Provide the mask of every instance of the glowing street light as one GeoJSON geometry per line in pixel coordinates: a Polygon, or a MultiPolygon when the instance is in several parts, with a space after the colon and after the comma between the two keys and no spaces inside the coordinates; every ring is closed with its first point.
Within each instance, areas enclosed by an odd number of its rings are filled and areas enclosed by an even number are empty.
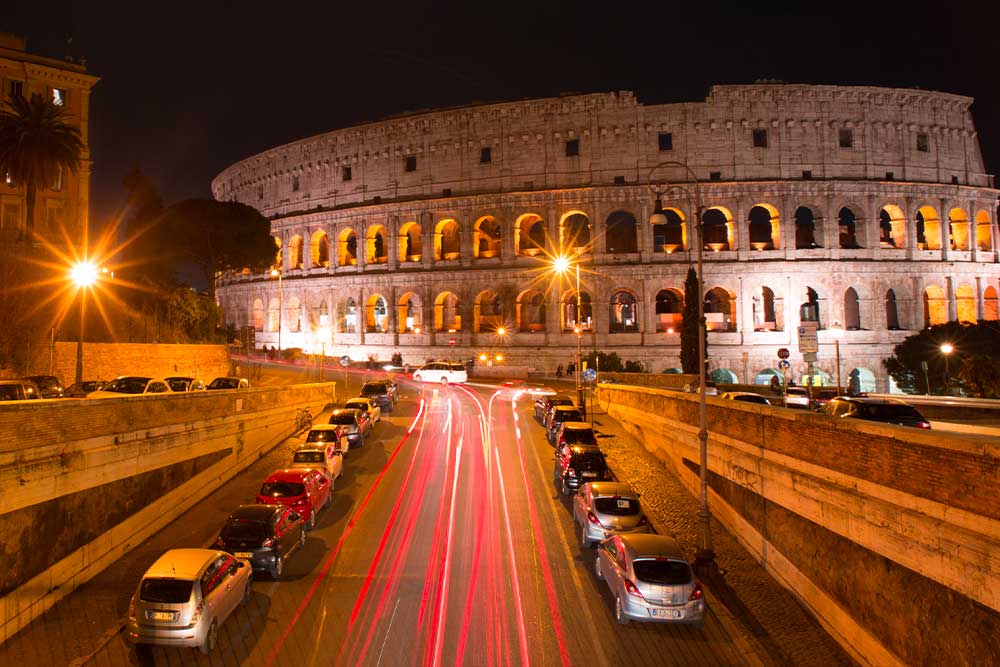
{"type": "Polygon", "coordinates": [[[582,381],[582,300],[580,288],[580,260],[572,261],[564,255],[560,255],[552,259],[552,269],[558,275],[565,275],[571,268],[575,267],[576,315],[576,324],[573,331],[577,334],[577,352],[575,372],[578,405],[585,409],[582,381]]]}
{"type": "Polygon", "coordinates": [[[87,261],[82,261],[70,266],[69,277],[80,295],[80,320],[76,356],[75,381],[79,387],[83,380],[83,348],[82,341],[84,333],[86,290],[92,287],[97,282],[99,271],[94,263],[87,261]]]}
{"type": "Polygon", "coordinates": [[[946,342],[940,346],[940,350],[944,357],[945,375],[945,393],[948,394],[948,387],[950,386],[949,363],[949,356],[954,350],[954,346],[951,344],[946,342]]]}

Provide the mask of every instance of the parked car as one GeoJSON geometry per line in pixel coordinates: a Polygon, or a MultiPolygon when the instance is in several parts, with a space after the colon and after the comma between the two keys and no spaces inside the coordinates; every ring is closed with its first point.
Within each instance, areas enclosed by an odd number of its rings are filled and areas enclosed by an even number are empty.
{"type": "Polygon", "coordinates": [[[831,400],[842,394],[837,388],[817,388],[813,390],[812,401],[812,407],[814,410],[820,408],[825,405],[831,400]]]}
{"type": "Polygon", "coordinates": [[[414,380],[418,382],[432,382],[446,384],[467,382],[467,372],[465,366],[459,363],[449,362],[432,362],[426,364],[415,371],[413,375],[414,380]]]}
{"type": "Polygon", "coordinates": [[[315,470],[288,468],[272,472],[264,481],[255,501],[259,504],[281,504],[289,507],[303,517],[307,531],[314,527],[316,514],[329,502],[332,486],[326,475],[315,470]]]}
{"type": "Polygon", "coordinates": [[[356,409],[349,409],[343,408],[333,410],[329,419],[329,424],[343,427],[351,447],[362,447],[365,438],[373,428],[372,423],[366,412],[356,409]]]}
{"type": "Polygon", "coordinates": [[[25,380],[2,380],[0,383],[0,401],[26,400],[37,399],[41,398],[40,393],[36,386],[32,382],[25,380]]]}
{"type": "Polygon", "coordinates": [[[591,482],[582,485],[573,500],[573,515],[581,531],[581,545],[586,549],[615,534],[652,532],[640,503],[639,495],[627,484],[620,482],[591,482]]]}
{"type": "Polygon", "coordinates": [[[585,422],[568,421],[562,423],[557,432],[554,439],[554,444],[557,449],[562,447],[575,445],[598,446],[595,433],[589,423],[585,422]]]}
{"type": "Polygon", "coordinates": [[[187,376],[173,376],[164,378],[174,392],[198,391],[205,390],[205,384],[200,380],[196,378],[187,376]]]}
{"type": "Polygon", "coordinates": [[[725,392],[719,397],[723,399],[765,405],[770,405],[770,401],[763,395],[751,392],[725,392]]]}
{"type": "Polygon", "coordinates": [[[143,395],[160,394],[170,394],[174,393],[164,379],[139,376],[120,376],[106,384],[100,389],[88,394],[86,398],[119,398],[143,395]]]}
{"type": "Polygon", "coordinates": [[[254,572],[268,572],[273,579],[280,579],[285,559],[304,545],[306,538],[305,526],[301,516],[292,509],[283,505],[254,504],[240,506],[228,517],[214,546],[250,563],[254,572]]]}
{"type": "Polygon", "coordinates": [[[306,443],[297,448],[293,453],[291,468],[317,470],[326,475],[330,482],[331,490],[334,486],[334,481],[343,473],[343,455],[337,440],[331,441],[306,443]]]}
{"type": "Polygon", "coordinates": [[[545,417],[551,408],[556,405],[560,405],[575,406],[573,398],[564,394],[550,395],[538,397],[534,403],[534,416],[537,421],[544,423],[545,417]]]}
{"type": "Polygon", "coordinates": [[[319,424],[311,426],[305,438],[305,443],[335,443],[343,455],[346,456],[349,446],[349,441],[347,435],[347,430],[342,425],[328,424],[319,424]]]}
{"type": "Polygon", "coordinates": [[[174,549],[166,552],[150,566],[143,576],[129,604],[125,638],[131,643],[197,647],[208,655],[218,643],[219,628],[239,604],[249,602],[252,567],[223,551],[211,549],[174,549]]]}
{"type": "Polygon", "coordinates": [[[596,577],[605,581],[615,600],[615,618],[623,625],[633,620],[695,624],[701,626],[704,622],[705,602],[702,588],[676,540],[668,536],[653,534],[616,534],[602,542],[597,551],[595,562],[596,577]]]}
{"type": "Polygon", "coordinates": [[[546,421],[546,435],[550,444],[555,444],[555,436],[558,429],[564,422],[583,422],[583,417],[581,411],[574,406],[556,405],[551,408],[546,421]]]}
{"type": "Polygon", "coordinates": [[[388,412],[392,412],[396,403],[398,402],[398,394],[396,384],[389,380],[366,381],[362,386],[360,396],[370,399],[382,410],[388,412]]]}
{"type": "Polygon", "coordinates": [[[913,406],[896,399],[840,396],[831,400],[818,411],[834,417],[852,418],[864,420],[919,428],[929,430],[932,426],[913,406]]]}
{"type": "Polygon", "coordinates": [[[249,382],[246,378],[234,377],[229,376],[227,377],[218,377],[212,380],[205,388],[211,390],[236,389],[247,389],[251,386],[249,382]]]}
{"type": "Polygon", "coordinates": [[[787,387],[785,391],[784,406],[790,408],[805,409],[809,409],[810,405],[810,398],[808,388],[804,387],[787,387]]]}
{"type": "Polygon", "coordinates": [[[381,421],[381,409],[371,399],[360,397],[356,397],[347,400],[343,407],[347,409],[356,409],[365,412],[373,425],[381,421]]]}
{"type": "Polygon", "coordinates": [[[62,382],[56,376],[50,375],[35,375],[25,377],[24,379],[34,383],[38,387],[39,393],[41,398],[62,398],[64,395],[64,390],[62,382]]]}
{"type": "Polygon", "coordinates": [[[84,398],[90,393],[99,390],[104,386],[105,382],[100,380],[86,380],[79,383],[74,383],[64,390],[64,397],[73,398],[84,398]]]}
{"type": "Polygon", "coordinates": [[[578,445],[571,445],[556,451],[553,475],[563,494],[570,495],[586,482],[612,480],[611,472],[607,465],[604,455],[598,447],[578,445]]]}

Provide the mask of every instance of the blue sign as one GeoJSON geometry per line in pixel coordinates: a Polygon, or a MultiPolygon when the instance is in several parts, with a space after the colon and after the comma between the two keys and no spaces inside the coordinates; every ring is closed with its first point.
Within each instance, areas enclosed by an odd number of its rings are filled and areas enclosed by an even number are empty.
{"type": "Polygon", "coordinates": [[[584,370],[583,375],[584,380],[588,382],[593,382],[597,377],[597,371],[593,368],[588,368],[584,370]]]}
{"type": "Polygon", "coordinates": [[[784,371],[789,369],[791,365],[789,361],[783,359],[779,361],[778,366],[779,369],[784,371]]]}

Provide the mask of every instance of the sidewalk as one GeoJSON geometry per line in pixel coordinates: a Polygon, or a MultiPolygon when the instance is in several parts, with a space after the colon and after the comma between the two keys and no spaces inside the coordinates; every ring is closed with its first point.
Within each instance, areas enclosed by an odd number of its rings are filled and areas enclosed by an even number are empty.
{"type": "MultiPolygon", "coordinates": [[[[702,579],[710,593],[722,603],[747,640],[776,665],[788,665],[826,667],[856,665],[853,660],[787,590],[780,586],[718,522],[712,522],[712,534],[718,572],[702,579]]],[[[697,540],[697,518],[698,502],[678,480],[671,465],[664,463],[648,451],[598,405],[594,415],[594,426],[601,447],[619,479],[628,483],[641,494],[646,511],[657,531],[674,535],[693,559],[697,540]]]]}

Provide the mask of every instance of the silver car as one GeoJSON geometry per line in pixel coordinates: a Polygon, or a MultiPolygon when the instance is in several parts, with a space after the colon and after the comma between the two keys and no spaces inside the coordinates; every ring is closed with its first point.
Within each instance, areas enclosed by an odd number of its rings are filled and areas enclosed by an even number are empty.
{"type": "Polygon", "coordinates": [[[596,576],[606,582],[615,600],[615,615],[618,622],[623,625],[632,620],[696,624],[700,626],[704,623],[705,602],[702,588],[674,537],[654,534],[613,535],[602,543],[597,550],[595,565],[596,576]]]}
{"type": "Polygon", "coordinates": [[[126,632],[127,640],[133,644],[154,644],[176,646],[198,647],[203,654],[208,654],[217,646],[219,627],[240,604],[246,605],[249,601],[252,569],[248,564],[223,551],[207,549],[174,549],[163,554],[144,574],[130,602],[126,632]]]}
{"type": "Polygon", "coordinates": [[[588,548],[614,534],[650,532],[649,524],[641,507],[638,493],[634,492],[628,484],[620,482],[592,482],[582,485],[573,501],[573,516],[580,527],[581,545],[588,548]]]}

